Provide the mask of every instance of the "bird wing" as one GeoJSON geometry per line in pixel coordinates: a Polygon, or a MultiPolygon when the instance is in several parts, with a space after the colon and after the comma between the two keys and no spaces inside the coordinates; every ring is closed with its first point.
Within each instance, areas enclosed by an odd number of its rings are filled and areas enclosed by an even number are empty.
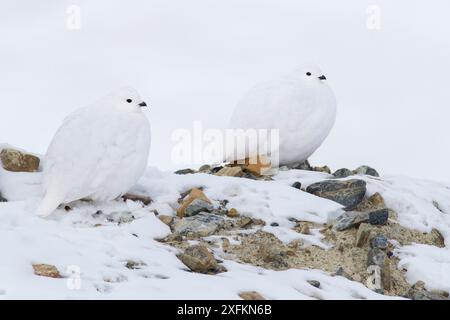
{"type": "Polygon", "coordinates": [[[117,153],[128,151],[116,147],[119,136],[115,135],[113,130],[117,125],[118,119],[100,108],[88,107],[79,110],[66,118],[54,137],[48,149],[45,162],[44,189],[62,194],[67,202],[89,196],[101,184],[103,177],[108,175],[109,171],[114,167],[114,163],[118,158],[117,153]]]}

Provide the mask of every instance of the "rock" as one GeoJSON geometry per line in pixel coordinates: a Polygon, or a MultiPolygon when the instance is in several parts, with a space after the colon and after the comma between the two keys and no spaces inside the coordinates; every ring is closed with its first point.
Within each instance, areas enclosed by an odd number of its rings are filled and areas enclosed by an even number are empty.
{"type": "Polygon", "coordinates": [[[0,194],[0,202],[7,202],[8,200],[2,196],[1,192],[0,194]]]}
{"type": "Polygon", "coordinates": [[[229,250],[231,244],[229,239],[227,238],[222,238],[222,249],[225,253],[226,252],[229,250]]]}
{"type": "Polygon", "coordinates": [[[279,225],[279,223],[275,222],[273,222],[269,225],[273,227],[278,227],[279,225]]]}
{"type": "Polygon", "coordinates": [[[243,292],[239,293],[239,296],[244,300],[265,300],[265,298],[257,292],[255,291],[245,291],[247,292],[243,292]]]}
{"type": "Polygon", "coordinates": [[[386,256],[385,255],[383,266],[381,270],[382,282],[384,290],[390,291],[391,289],[391,285],[392,283],[390,266],[391,264],[390,259],[386,256]]]}
{"type": "Polygon", "coordinates": [[[337,178],[345,178],[349,176],[353,175],[353,172],[350,170],[346,168],[342,168],[340,169],[339,169],[333,173],[333,176],[337,178]]]}
{"type": "Polygon", "coordinates": [[[278,270],[280,269],[284,269],[288,267],[288,263],[286,262],[285,258],[281,252],[276,248],[272,245],[264,243],[261,243],[258,250],[258,253],[262,260],[267,263],[270,263],[271,267],[278,270]]]}
{"type": "Polygon", "coordinates": [[[373,248],[369,250],[367,260],[367,266],[376,265],[383,269],[383,267],[385,260],[386,254],[381,249],[375,248],[373,248]]]}
{"type": "Polygon", "coordinates": [[[364,222],[367,222],[369,218],[369,214],[368,213],[352,211],[348,211],[341,214],[338,218],[337,216],[336,221],[334,225],[334,229],[338,231],[342,231],[356,226],[364,222]]]}
{"type": "Polygon", "coordinates": [[[299,181],[295,182],[292,184],[292,187],[297,189],[301,190],[302,185],[301,182],[297,182],[299,181]]]}
{"type": "Polygon", "coordinates": [[[435,290],[427,291],[425,287],[425,283],[422,281],[418,281],[414,284],[413,284],[408,292],[407,297],[414,300],[448,300],[449,294],[448,292],[441,290],[435,290]]]}
{"type": "Polygon", "coordinates": [[[374,207],[379,208],[384,208],[386,207],[384,199],[381,195],[381,194],[377,192],[368,198],[369,203],[374,207]]]}
{"type": "Polygon", "coordinates": [[[187,168],[188,169],[183,169],[175,171],[174,173],[180,175],[192,174],[196,173],[195,170],[187,168]]]}
{"type": "Polygon", "coordinates": [[[121,197],[126,201],[127,200],[135,201],[133,202],[139,201],[143,203],[145,205],[149,205],[152,201],[152,199],[150,197],[142,195],[139,195],[127,193],[121,197]]]}
{"type": "Polygon", "coordinates": [[[218,264],[216,260],[210,251],[203,245],[194,245],[185,249],[183,254],[179,258],[191,271],[199,273],[215,273],[218,269],[218,264]]]}
{"type": "Polygon", "coordinates": [[[355,280],[341,267],[339,267],[333,275],[334,276],[341,276],[346,278],[352,281],[355,280]]]}
{"type": "Polygon", "coordinates": [[[377,248],[382,250],[386,250],[388,246],[388,240],[385,236],[380,234],[381,235],[377,235],[371,239],[371,247],[373,248],[377,248]]]}
{"type": "Polygon", "coordinates": [[[414,300],[450,300],[448,297],[436,295],[426,291],[422,291],[420,292],[416,292],[411,298],[414,300]]]}
{"type": "Polygon", "coordinates": [[[241,167],[235,166],[237,167],[225,167],[221,169],[216,173],[214,174],[217,176],[225,176],[238,177],[242,177],[244,174],[241,167]]]}
{"type": "Polygon", "coordinates": [[[231,218],[236,218],[240,216],[239,212],[234,208],[232,208],[227,212],[227,216],[231,218]]]}
{"type": "Polygon", "coordinates": [[[210,173],[212,168],[210,165],[203,165],[197,170],[201,173],[210,173]]]}
{"type": "Polygon", "coordinates": [[[47,264],[33,264],[32,266],[34,270],[34,274],[40,276],[55,278],[62,278],[61,274],[55,266],[47,264]]]}
{"type": "Polygon", "coordinates": [[[213,211],[214,208],[212,204],[208,202],[201,199],[195,199],[186,207],[185,212],[185,216],[188,217],[193,216],[201,212],[205,212],[209,213],[213,211]]]}
{"type": "Polygon", "coordinates": [[[208,212],[212,212],[213,207],[210,200],[206,196],[201,189],[193,188],[189,193],[187,197],[185,197],[180,206],[177,210],[177,216],[182,218],[182,217],[190,215],[191,216],[196,214],[202,211],[208,212]],[[196,201],[194,204],[195,199],[200,201],[196,201]]]}
{"type": "Polygon", "coordinates": [[[356,236],[356,246],[360,248],[364,247],[367,243],[371,235],[371,226],[365,223],[361,223],[359,227],[356,236]]]}
{"type": "Polygon", "coordinates": [[[141,267],[145,266],[145,263],[133,261],[134,260],[128,260],[125,265],[125,267],[132,270],[141,269],[141,267]]]}
{"type": "Polygon", "coordinates": [[[296,163],[289,165],[288,164],[288,168],[293,169],[303,170],[312,171],[313,169],[310,164],[308,160],[305,161],[301,163],[296,163]]]}
{"type": "Polygon", "coordinates": [[[245,159],[245,163],[242,167],[245,171],[250,173],[258,177],[259,176],[266,174],[271,168],[271,164],[270,159],[264,156],[258,156],[257,158],[245,159]]]}
{"type": "Polygon", "coordinates": [[[250,226],[252,223],[253,222],[251,218],[244,216],[240,218],[237,223],[239,227],[244,228],[250,226]]]}
{"type": "Polygon", "coordinates": [[[305,223],[301,226],[300,233],[302,234],[309,235],[310,233],[310,229],[308,224],[306,223],[305,223]]]}
{"type": "Polygon", "coordinates": [[[449,292],[448,292],[444,290],[432,290],[428,292],[433,295],[434,295],[448,298],[449,296],[449,292]]]}
{"type": "Polygon", "coordinates": [[[320,172],[324,173],[331,174],[331,171],[329,167],[327,166],[324,166],[320,167],[315,167],[314,166],[313,171],[320,172]]]}
{"type": "Polygon", "coordinates": [[[319,288],[320,288],[320,282],[316,280],[308,280],[307,282],[314,287],[319,288]]]}
{"type": "Polygon", "coordinates": [[[374,291],[380,294],[384,294],[382,276],[381,277],[382,272],[380,266],[376,265],[369,265],[367,269],[368,276],[366,280],[366,285],[369,289],[374,291]]]}
{"type": "Polygon", "coordinates": [[[387,221],[389,216],[389,212],[388,209],[380,209],[382,210],[378,210],[370,212],[369,213],[369,223],[373,225],[382,225],[386,224],[387,221]]]}
{"type": "Polygon", "coordinates": [[[8,171],[19,172],[35,172],[39,170],[40,159],[34,155],[28,154],[23,153],[17,150],[11,149],[3,149],[0,153],[0,159],[2,163],[3,168],[8,171]]]}
{"type": "Polygon", "coordinates": [[[174,219],[174,217],[173,216],[165,215],[159,215],[158,218],[165,224],[169,226],[171,225],[174,219]]]}
{"type": "Polygon", "coordinates": [[[345,207],[345,210],[351,210],[357,206],[363,199],[366,192],[366,182],[362,180],[352,179],[344,181],[328,180],[315,183],[307,187],[306,191],[317,196],[331,200],[337,202],[341,204],[345,207]]]}
{"type": "Polygon", "coordinates": [[[443,236],[437,229],[433,228],[431,232],[432,235],[434,235],[434,241],[433,241],[436,246],[441,248],[445,247],[445,240],[443,236]]]}
{"type": "Polygon", "coordinates": [[[361,166],[354,170],[353,171],[354,174],[368,175],[376,177],[380,177],[379,176],[378,172],[374,169],[368,166],[361,166]]]}
{"type": "Polygon", "coordinates": [[[192,217],[188,217],[181,219],[174,223],[173,228],[173,233],[184,236],[189,235],[193,237],[205,237],[214,234],[224,223],[224,219],[221,217],[216,215],[200,213],[192,217]]]}

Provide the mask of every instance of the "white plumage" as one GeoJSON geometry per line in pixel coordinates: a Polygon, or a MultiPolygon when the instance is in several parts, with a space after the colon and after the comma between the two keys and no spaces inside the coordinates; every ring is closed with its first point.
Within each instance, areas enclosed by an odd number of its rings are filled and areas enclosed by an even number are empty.
{"type": "MultiPolygon", "coordinates": [[[[247,93],[238,104],[232,116],[230,123],[230,128],[251,129],[279,129],[279,161],[281,165],[303,162],[309,158],[322,143],[333,127],[336,116],[336,103],[334,94],[326,83],[326,79],[318,67],[312,65],[308,65],[299,68],[292,73],[274,81],[258,84],[247,93]]],[[[245,151],[245,157],[252,157],[262,152],[248,149],[245,151]]],[[[234,160],[242,160],[242,152],[234,150],[234,160]]],[[[260,138],[257,143],[260,149],[263,142],[260,138]]]]}
{"type": "Polygon", "coordinates": [[[45,158],[43,184],[44,197],[37,211],[39,216],[48,216],[61,204],[66,204],[77,200],[86,198],[96,201],[107,201],[115,199],[128,191],[138,180],[145,170],[147,163],[151,137],[150,132],[150,125],[141,108],[147,105],[140,98],[138,93],[133,88],[124,88],[107,96],[90,106],[79,109],[67,117],[55,135],[49,147],[45,158]]]}

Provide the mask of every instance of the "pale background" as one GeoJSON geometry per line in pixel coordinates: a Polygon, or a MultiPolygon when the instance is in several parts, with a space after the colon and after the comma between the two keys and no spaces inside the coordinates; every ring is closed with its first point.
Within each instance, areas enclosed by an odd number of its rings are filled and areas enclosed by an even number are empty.
{"type": "Polygon", "coordinates": [[[149,164],[165,169],[173,169],[170,134],[177,128],[192,128],[193,120],[202,120],[206,127],[224,128],[239,97],[255,83],[289,72],[298,65],[310,61],[319,63],[338,99],[338,118],[331,135],[311,159],[315,165],[328,164],[333,169],[369,164],[383,173],[392,173],[450,181],[450,142],[450,88],[449,84],[450,64],[450,2],[443,0],[420,1],[310,0],[228,0],[76,1],[0,1],[0,141],[42,154],[65,115],[122,85],[134,85],[151,107],[148,114],[153,126],[153,139],[149,164]],[[71,4],[81,7],[81,30],[70,30],[66,27],[67,9],[71,4]],[[367,7],[377,5],[381,11],[381,30],[367,28],[367,7]]]}

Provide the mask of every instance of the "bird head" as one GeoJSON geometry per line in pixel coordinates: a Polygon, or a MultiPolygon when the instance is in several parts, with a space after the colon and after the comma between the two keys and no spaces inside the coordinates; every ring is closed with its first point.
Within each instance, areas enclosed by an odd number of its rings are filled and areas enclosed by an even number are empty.
{"type": "Polygon", "coordinates": [[[318,66],[313,64],[307,64],[297,68],[295,72],[297,76],[298,76],[305,80],[305,82],[316,83],[321,83],[325,80],[327,79],[318,66]]]}
{"type": "Polygon", "coordinates": [[[130,87],[123,87],[110,95],[108,99],[116,109],[127,112],[141,112],[142,108],[148,106],[140,97],[139,93],[134,89],[130,87]]]}

